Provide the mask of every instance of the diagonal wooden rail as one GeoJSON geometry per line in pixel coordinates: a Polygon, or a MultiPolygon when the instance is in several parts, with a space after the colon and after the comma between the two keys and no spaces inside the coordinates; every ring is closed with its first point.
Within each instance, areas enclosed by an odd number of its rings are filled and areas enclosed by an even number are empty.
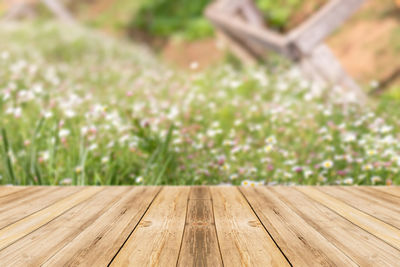
{"type": "Polygon", "coordinates": [[[394,266],[398,266],[400,258],[400,187],[195,187],[123,187],[0,187],[0,266],[198,266],[394,266]]]}
{"type": "Polygon", "coordinates": [[[218,0],[209,5],[205,12],[206,17],[212,22],[227,42],[229,47],[238,57],[247,62],[253,62],[264,57],[267,51],[271,50],[283,55],[298,64],[307,77],[324,85],[334,85],[346,89],[346,99],[362,103],[366,102],[366,95],[343,68],[328,46],[324,44],[324,39],[345,22],[361,5],[366,0],[331,0],[306,21],[286,34],[281,34],[271,30],[263,24],[263,19],[252,0],[218,0]]]}

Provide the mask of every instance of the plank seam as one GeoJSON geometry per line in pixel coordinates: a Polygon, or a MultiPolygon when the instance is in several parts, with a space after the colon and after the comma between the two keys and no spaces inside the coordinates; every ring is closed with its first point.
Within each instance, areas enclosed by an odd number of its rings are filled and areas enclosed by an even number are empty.
{"type": "Polygon", "coordinates": [[[244,194],[240,188],[241,187],[237,187],[237,189],[239,192],[244,198],[259,221],[268,235],[269,235],[271,239],[282,254],[287,261],[289,265],[293,267],[292,263],[290,262],[288,258],[280,247],[271,234],[267,229],[266,227],[260,218],[251,204],[244,194]]]}
{"type": "Polygon", "coordinates": [[[212,214],[214,223],[214,228],[216,236],[219,252],[221,260],[222,266],[225,266],[222,255],[222,252],[218,235],[218,232],[216,227],[215,216],[214,205],[213,196],[212,196],[210,188],[208,186],[208,189],[210,197],[212,210],[212,214]]]}
{"type": "Polygon", "coordinates": [[[399,187],[398,186],[392,187],[387,186],[383,187],[375,186],[377,187],[372,187],[373,189],[377,189],[378,191],[383,193],[389,196],[393,196],[397,198],[400,198],[400,195],[397,194],[389,191],[383,190],[381,189],[390,188],[395,188],[399,189],[399,187]]]}
{"type": "MultiPolygon", "coordinates": [[[[57,218],[61,216],[73,208],[81,203],[86,201],[90,199],[101,192],[103,189],[95,193],[87,199],[81,202],[74,205],[67,209],[63,212],[57,216],[53,218],[44,224],[23,236],[15,240],[6,246],[0,249],[0,251],[4,250],[5,249],[11,245],[15,243],[21,239],[32,233],[45,226],[57,218]]],[[[45,208],[48,208],[65,199],[66,198],[70,197],[74,194],[76,194],[80,192],[81,191],[78,191],[66,197],[55,202],[47,207],[45,208]]],[[[39,212],[43,210],[44,209],[41,209],[13,223],[13,224],[17,223],[22,220],[39,212]]],[[[13,225],[11,224],[6,227],[13,225]]],[[[5,228],[0,229],[1,230],[5,228]]]]}
{"type": "MultiPolygon", "coordinates": [[[[78,191],[74,192],[72,192],[64,197],[47,205],[40,209],[23,217],[0,228],[1,231],[4,228],[8,227],[17,222],[26,218],[51,206],[59,201],[65,200],[64,199],[69,197],[74,194],[80,192],[83,188],[78,191]]],[[[56,190],[55,192],[59,191],[60,190],[56,190]]],[[[62,215],[61,213],[60,217],[62,215]]]]}
{"type": "Polygon", "coordinates": [[[183,242],[185,234],[185,232],[187,225],[188,210],[189,206],[190,197],[193,189],[191,187],[187,197],[187,201],[185,212],[185,219],[183,231],[181,239],[180,246],[177,259],[176,266],[178,266],[181,255],[182,245],[183,247],[183,242]]]}
{"type": "MultiPolygon", "coordinates": [[[[370,232],[353,222],[351,221],[347,218],[340,214],[335,210],[324,204],[318,201],[317,202],[326,207],[330,210],[337,214],[341,217],[348,221],[352,224],[361,229],[369,233],[390,246],[399,251],[400,251],[400,249],[397,248],[385,240],[378,236],[373,233],[370,232]]],[[[342,201],[340,201],[344,204],[357,210],[380,221],[385,224],[387,224],[387,223],[379,219],[352,206],[342,201]]],[[[329,197],[333,197],[332,196],[325,193],[317,188],[317,190],[326,195],[329,197]]],[[[305,195],[311,199],[312,199],[311,197],[296,188],[296,190],[297,190],[305,195]]],[[[339,201],[341,200],[339,200],[335,198],[335,200],[339,201]]],[[[393,226],[389,224],[388,224],[388,225],[393,226]]]]}
{"type": "MultiPolygon", "coordinates": [[[[41,265],[43,265],[49,261],[54,257],[70,243],[67,242],[63,245],[42,263],[41,265]]],[[[102,207],[104,208],[108,208],[112,206],[122,198],[121,196],[119,199],[117,198],[119,197],[115,197],[114,200],[117,199],[119,200],[114,201],[110,203],[106,206],[102,207]]],[[[78,233],[68,242],[71,242],[76,238],[82,233],[82,231],[78,233]]],[[[74,208],[80,205],[85,203],[86,201],[84,201],[75,206],[74,208]]],[[[101,215],[105,212],[99,212],[99,216],[97,217],[101,217],[101,215]]],[[[104,188],[103,190],[99,192],[99,193],[107,191],[104,188]]],[[[96,194],[92,197],[94,198],[97,194],[96,194]]],[[[88,201],[91,199],[90,197],[87,201],[88,201]]],[[[88,226],[85,228],[86,229],[88,226]]],[[[106,188],[107,190],[107,187],[106,188]]]]}
{"type": "Polygon", "coordinates": [[[14,194],[26,191],[28,191],[26,190],[30,188],[28,187],[24,188],[23,188],[19,191],[17,191],[11,192],[5,195],[1,195],[0,198],[6,197],[11,195],[14,194]]]}
{"type": "MultiPolygon", "coordinates": [[[[356,192],[360,195],[359,197],[367,201],[371,201],[378,205],[382,205],[378,202],[384,202],[386,207],[387,204],[392,205],[398,205],[400,200],[399,196],[388,194],[384,191],[378,190],[371,188],[357,188],[356,192]],[[396,202],[392,199],[388,200],[387,200],[376,195],[371,191],[374,191],[385,196],[387,198],[395,198],[393,199],[399,198],[396,202]],[[374,199],[370,199],[371,196],[374,199]]],[[[346,188],[341,188],[339,189],[346,191],[344,192],[352,193],[351,191],[346,188]]]]}
{"type": "MultiPolygon", "coordinates": [[[[280,199],[292,212],[296,214],[306,222],[306,218],[304,218],[308,216],[303,215],[300,211],[291,204],[287,202],[287,200],[284,195],[280,193],[273,190],[273,194],[277,196],[282,197],[280,199]]],[[[312,228],[322,236],[326,241],[337,249],[345,255],[351,261],[355,264],[355,265],[360,266],[353,258],[331,241],[323,234],[316,228],[312,225],[308,223],[307,224],[308,226],[312,228]]],[[[326,206],[321,203],[318,202],[311,198],[306,195],[306,199],[307,197],[311,202],[315,202],[327,208],[326,206]]],[[[359,227],[357,227],[364,231],[372,235],[372,234],[367,231],[366,230],[359,227]]],[[[304,193],[296,189],[295,190],[297,191],[304,195],[304,193]]],[[[348,220],[344,218],[347,222],[348,220]]],[[[333,212],[337,214],[337,213],[333,211],[333,212]]],[[[338,215],[341,217],[343,216],[338,215]]],[[[355,223],[350,222],[353,224],[355,223]]]]}
{"type": "Polygon", "coordinates": [[[162,191],[163,187],[160,187],[160,188],[155,195],[145,210],[135,226],[133,228],[131,232],[130,232],[125,240],[115,254],[107,265],[107,267],[111,266],[112,263],[124,246],[138,226],[152,205],[154,201],[160,193],[162,191]]]}
{"type": "MultiPolygon", "coordinates": [[[[329,197],[331,197],[343,203],[348,206],[357,210],[360,212],[361,212],[380,221],[385,224],[389,225],[399,230],[400,230],[400,228],[391,224],[391,223],[385,221],[368,212],[366,212],[340,199],[338,199],[331,195],[327,193],[326,193],[318,188],[316,189],[329,197]]],[[[357,196],[360,198],[365,200],[365,198],[363,197],[357,196]]],[[[380,205],[373,200],[370,201],[375,202],[375,204],[380,205]]],[[[349,193],[351,193],[346,190],[344,190],[345,192],[349,193]]],[[[344,189],[339,189],[342,190],[344,189]]],[[[330,209],[329,206],[328,208],[330,209]]],[[[399,248],[398,250],[400,251],[399,248]]]]}

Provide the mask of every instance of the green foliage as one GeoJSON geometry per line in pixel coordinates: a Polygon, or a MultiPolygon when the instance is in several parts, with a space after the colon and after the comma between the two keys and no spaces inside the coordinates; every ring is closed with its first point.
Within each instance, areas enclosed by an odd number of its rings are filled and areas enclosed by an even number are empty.
{"type": "MultiPolygon", "coordinates": [[[[255,0],[256,6],[260,9],[264,16],[269,27],[275,28],[279,31],[284,31],[288,30],[290,20],[292,19],[295,14],[301,12],[305,12],[300,8],[307,2],[303,0],[255,0]]],[[[318,8],[323,1],[317,0],[315,4],[314,9],[318,8]]],[[[299,15],[311,15],[309,14],[296,14],[299,15]]]]}
{"type": "Polygon", "coordinates": [[[203,9],[212,1],[208,0],[189,1],[183,0],[176,0],[172,1],[168,0],[147,0],[141,7],[135,15],[131,23],[132,27],[141,29],[155,36],[168,37],[172,35],[177,35],[190,40],[206,37],[212,35],[213,29],[211,25],[203,16],[203,9]]]}
{"type": "Polygon", "coordinates": [[[383,98],[376,107],[345,103],[343,95],[330,88],[323,88],[304,79],[296,69],[282,68],[282,62],[277,60],[269,68],[221,65],[202,72],[180,72],[163,65],[146,50],[129,43],[118,42],[81,28],[48,24],[20,25],[2,26],[0,32],[0,50],[0,184],[39,185],[56,185],[63,184],[86,185],[169,184],[173,185],[262,183],[269,184],[400,184],[400,130],[398,102],[383,98]]]}

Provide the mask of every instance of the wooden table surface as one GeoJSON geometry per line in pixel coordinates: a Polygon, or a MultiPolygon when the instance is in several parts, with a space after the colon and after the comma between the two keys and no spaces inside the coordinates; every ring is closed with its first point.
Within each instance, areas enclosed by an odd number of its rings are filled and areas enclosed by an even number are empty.
{"type": "Polygon", "coordinates": [[[61,266],[65,265],[100,266],[241,266],[322,266],[400,266],[400,187],[254,187],[0,187],[0,266],[61,266]]]}

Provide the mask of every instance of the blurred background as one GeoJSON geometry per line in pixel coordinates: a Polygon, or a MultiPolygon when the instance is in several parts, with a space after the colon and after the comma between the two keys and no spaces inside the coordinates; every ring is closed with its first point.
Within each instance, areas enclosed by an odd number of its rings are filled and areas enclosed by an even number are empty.
{"type": "MultiPolygon", "coordinates": [[[[127,37],[137,42],[143,42],[150,47],[164,59],[172,64],[185,68],[195,61],[203,68],[225,59],[226,54],[222,49],[215,37],[215,31],[212,25],[203,14],[206,7],[213,0],[202,0],[190,1],[178,0],[174,1],[166,0],[63,0],[63,4],[76,20],[85,25],[102,30],[112,35],[127,37]]],[[[400,48],[400,5],[398,0],[368,0],[353,17],[328,38],[327,42],[346,69],[359,83],[366,85],[380,83],[381,87],[388,88],[387,93],[395,95],[399,86],[400,68],[399,52],[400,48]]],[[[262,13],[269,28],[284,33],[299,25],[329,1],[325,0],[253,0],[262,13]]],[[[32,5],[38,5],[37,9],[23,16],[45,19],[53,18],[53,14],[39,1],[27,0],[32,5]]],[[[14,4],[21,0],[1,0],[0,13],[4,13],[14,4]]]]}
{"type": "MultiPolygon", "coordinates": [[[[278,54],[265,49],[266,58],[254,64],[247,64],[240,59],[204,14],[212,0],[25,0],[0,0],[0,110],[2,162],[0,166],[0,180],[2,184],[227,184],[239,185],[276,184],[344,184],[383,185],[400,184],[400,26],[400,2],[396,0],[368,0],[341,26],[328,36],[325,42],[350,76],[360,86],[367,99],[366,103],[357,98],[348,104],[342,99],[339,86],[335,84],[321,86],[304,77],[296,64],[278,54]]],[[[330,1],[326,0],[253,0],[253,4],[261,15],[266,28],[280,35],[289,33],[311,18],[330,1]]]]}

